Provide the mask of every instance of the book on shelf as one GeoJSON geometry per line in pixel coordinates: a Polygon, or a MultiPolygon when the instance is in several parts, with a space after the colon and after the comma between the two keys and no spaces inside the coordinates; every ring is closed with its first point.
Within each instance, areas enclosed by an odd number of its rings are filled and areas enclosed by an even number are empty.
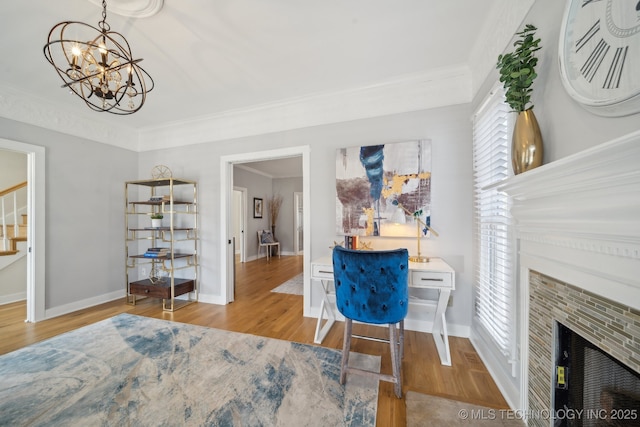
{"type": "Polygon", "coordinates": [[[165,195],[161,196],[153,196],[149,198],[149,202],[157,202],[170,201],[170,196],[168,195],[165,195]]]}
{"type": "Polygon", "coordinates": [[[156,258],[165,257],[169,254],[169,249],[167,248],[148,248],[146,252],[144,253],[144,257],[152,258],[156,258]]]}

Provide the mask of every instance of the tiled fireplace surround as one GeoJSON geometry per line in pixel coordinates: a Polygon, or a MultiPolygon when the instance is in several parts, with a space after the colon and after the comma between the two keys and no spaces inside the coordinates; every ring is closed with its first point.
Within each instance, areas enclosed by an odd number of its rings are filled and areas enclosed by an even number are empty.
{"type": "MultiPolygon", "coordinates": [[[[558,320],[635,371],[640,373],[640,131],[511,178],[499,188],[512,196],[518,243],[519,284],[518,295],[520,312],[525,314],[521,322],[520,345],[522,365],[519,409],[533,414],[551,410],[554,339],[554,324],[558,320]]],[[[534,426],[549,426],[553,420],[532,416],[527,423],[534,426]]]]}

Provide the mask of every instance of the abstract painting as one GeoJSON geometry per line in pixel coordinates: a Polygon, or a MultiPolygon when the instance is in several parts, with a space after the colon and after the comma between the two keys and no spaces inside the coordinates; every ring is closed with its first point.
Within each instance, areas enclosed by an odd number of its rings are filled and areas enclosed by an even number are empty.
{"type": "Polygon", "coordinates": [[[431,203],[431,140],[418,140],[414,141],[337,149],[336,158],[336,235],[347,235],[395,237],[416,237],[416,233],[426,236],[430,225],[431,203]]]}

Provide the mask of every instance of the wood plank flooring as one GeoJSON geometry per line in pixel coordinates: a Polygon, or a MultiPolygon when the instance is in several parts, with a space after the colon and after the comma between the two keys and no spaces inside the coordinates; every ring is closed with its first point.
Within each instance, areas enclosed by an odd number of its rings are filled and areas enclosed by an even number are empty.
{"type": "MultiPolygon", "coordinates": [[[[263,259],[236,265],[236,301],[225,306],[202,303],[194,303],[171,313],[162,312],[160,299],[144,299],[135,306],[127,305],[124,298],[33,324],[24,322],[26,310],[23,302],[0,306],[0,355],[65,332],[123,313],[128,313],[309,344],[313,344],[316,319],[303,317],[303,296],[269,292],[274,288],[302,271],[304,259],[300,256],[285,256],[267,261],[263,259]]],[[[405,331],[405,357],[403,361],[403,392],[415,391],[501,409],[509,407],[468,339],[451,337],[452,367],[440,365],[435,345],[430,334],[405,331]]],[[[395,398],[392,384],[381,381],[379,391],[377,426],[406,426],[404,399],[395,398]]],[[[382,372],[391,373],[391,366],[388,345],[372,341],[353,339],[352,351],[382,356],[382,372]]],[[[326,347],[340,349],[342,345],[343,323],[338,321],[321,344],[326,347]]],[[[374,326],[354,325],[354,332],[365,335],[385,336],[386,330],[374,326]]]]}

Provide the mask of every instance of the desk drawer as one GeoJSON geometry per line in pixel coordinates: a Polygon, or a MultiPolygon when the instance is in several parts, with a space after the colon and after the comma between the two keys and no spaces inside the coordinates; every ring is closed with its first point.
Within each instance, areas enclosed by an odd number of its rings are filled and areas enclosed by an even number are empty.
{"type": "Polygon", "coordinates": [[[420,287],[429,288],[453,288],[452,279],[452,275],[449,273],[436,272],[418,271],[410,271],[410,286],[420,288],[420,287]]]}
{"type": "Polygon", "coordinates": [[[333,280],[334,276],[333,273],[333,269],[332,265],[312,264],[312,278],[316,279],[327,280],[333,280]]]}

